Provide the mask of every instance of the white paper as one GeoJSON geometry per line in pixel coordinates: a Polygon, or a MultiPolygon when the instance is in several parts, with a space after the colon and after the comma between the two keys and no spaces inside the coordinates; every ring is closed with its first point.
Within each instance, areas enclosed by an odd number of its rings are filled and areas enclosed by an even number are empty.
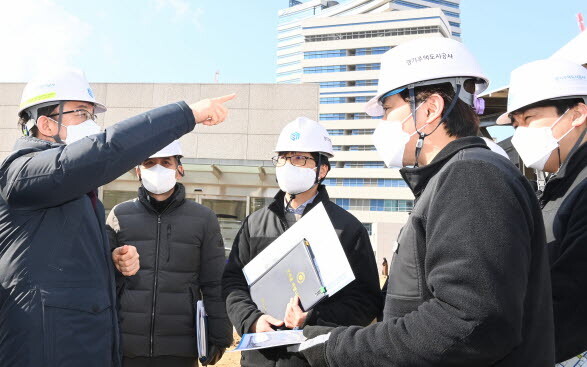
{"type": "Polygon", "coordinates": [[[256,281],[259,277],[298,243],[305,238],[309,242],[317,263],[322,281],[329,296],[334,294],[355,279],[353,272],[335,230],[323,204],[319,203],[245,266],[243,272],[249,285],[256,281]]]}
{"type": "Polygon", "coordinates": [[[299,344],[305,341],[307,339],[303,335],[303,330],[281,330],[283,331],[278,331],[258,333],[254,333],[244,334],[239,344],[235,349],[229,352],[261,349],[289,345],[299,344]]]}

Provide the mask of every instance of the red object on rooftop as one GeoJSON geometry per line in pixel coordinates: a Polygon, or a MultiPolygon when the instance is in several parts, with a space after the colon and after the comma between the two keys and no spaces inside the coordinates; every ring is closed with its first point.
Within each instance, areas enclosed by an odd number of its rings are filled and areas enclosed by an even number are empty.
{"type": "Polygon", "coordinates": [[[585,25],[583,19],[582,13],[578,13],[577,15],[577,19],[579,27],[579,28],[581,32],[585,30],[585,25]]]}

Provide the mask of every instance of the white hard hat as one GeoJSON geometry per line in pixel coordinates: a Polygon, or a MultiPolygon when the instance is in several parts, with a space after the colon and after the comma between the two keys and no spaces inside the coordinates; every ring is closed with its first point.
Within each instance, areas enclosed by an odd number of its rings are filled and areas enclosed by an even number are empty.
{"type": "Polygon", "coordinates": [[[299,117],[286,125],[281,132],[274,151],[277,152],[317,152],[325,155],[330,158],[334,157],[331,139],[327,131],[322,125],[317,122],[305,117],[299,117]]]}
{"type": "Polygon", "coordinates": [[[173,141],[173,142],[166,146],[162,149],[149,157],[150,158],[169,157],[174,156],[178,156],[183,157],[180,142],[177,140],[173,141]]]}
{"type": "Polygon", "coordinates": [[[564,59],[554,58],[540,60],[528,63],[517,68],[511,72],[509,91],[507,106],[507,111],[498,118],[496,122],[499,125],[511,124],[511,120],[509,114],[519,109],[540,101],[549,100],[573,98],[573,97],[582,98],[587,101],[587,69],[580,65],[564,59]]]}
{"type": "MultiPolygon", "coordinates": [[[[483,72],[475,57],[468,51],[462,43],[448,38],[428,37],[413,40],[403,43],[385,53],[381,59],[381,67],[377,94],[365,105],[365,112],[372,116],[380,116],[384,114],[380,98],[391,91],[393,94],[401,92],[404,88],[451,82],[454,88],[457,82],[461,83],[468,79],[476,79],[477,84],[475,93],[479,94],[487,88],[489,81],[483,72]]],[[[459,97],[473,106],[473,96],[462,89],[459,97]]]]}
{"type": "Polygon", "coordinates": [[[506,151],[500,146],[492,140],[488,138],[484,137],[481,138],[485,140],[486,144],[490,149],[492,151],[508,159],[509,161],[509,157],[506,151]]]}
{"type": "Polygon", "coordinates": [[[40,105],[47,105],[51,102],[57,103],[61,101],[82,101],[94,104],[94,113],[106,112],[106,107],[95,100],[94,94],[84,74],[81,70],[73,69],[63,69],[32,79],[24,88],[18,113],[35,106],[40,105]]]}

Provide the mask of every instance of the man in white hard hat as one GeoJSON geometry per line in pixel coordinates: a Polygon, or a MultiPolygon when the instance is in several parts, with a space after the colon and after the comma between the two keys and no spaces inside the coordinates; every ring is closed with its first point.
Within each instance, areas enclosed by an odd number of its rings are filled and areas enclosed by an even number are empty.
{"type": "Polygon", "coordinates": [[[179,141],[175,141],[142,162],[135,170],[142,185],[138,191],[138,198],[118,204],[110,212],[106,224],[112,249],[131,244],[135,246],[140,255],[141,268],[136,275],[129,277],[119,276],[118,281],[123,357],[123,366],[197,367],[198,353],[195,336],[194,310],[198,300],[203,299],[209,318],[209,351],[202,364],[215,364],[232,341],[232,327],[226,313],[226,307],[221,297],[220,283],[225,260],[223,242],[218,221],[213,210],[185,198],[185,187],[177,181],[185,174],[181,162],[182,153],[179,141]]]}
{"type": "Polygon", "coordinates": [[[102,133],[95,121],[97,114],[107,109],[95,99],[91,88],[82,72],[66,69],[31,81],[25,86],[19,111],[19,124],[26,136],[17,141],[12,152],[0,167],[0,305],[0,366],[73,366],[120,366],[119,336],[114,277],[113,256],[119,270],[130,276],[139,269],[138,255],[134,246],[122,246],[111,252],[105,228],[104,208],[97,198],[96,189],[120,176],[152,154],[193,129],[196,123],[212,125],[224,121],[227,112],[222,103],[234,96],[204,100],[190,106],[183,102],[172,104],[150,111],[107,128],[102,133]]]}
{"type": "Polygon", "coordinates": [[[552,58],[528,63],[511,72],[507,111],[497,120],[498,124],[512,124],[516,129],[511,142],[527,167],[552,174],[541,194],[540,199],[546,232],[547,245],[550,261],[554,312],[556,361],[565,366],[576,366],[577,360],[565,361],[587,351],[587,297],[583,294],[587,286],[587,218],[587,70],[582,66],[566,60],[552,58]]]}
{"type": "MultiPolygon", "coordinates": [[[[229,317],[239,334],[273,331],[277,328],[301,328],[308,325],[369,325],[381,311],[380,287],[377,267],[368,234],[365,228],[354,216],[330,201],[326,188],[321,184],[330,169],[329,158],[333,157],[332,143],[325,128],[317,122],[304,117],[300,117],[285,126],[280,135],[275,150],[277,156],[273,158],[280,190],[271,204],[253,213],[245,220],[235,241],[223,274],[223,295],[226,299],[229,317]],[[356,279],[334,295],[319,303],[309,311],[302,310],[296,297],[288,304],[284,320],[277,319],[260,311],[252,299],[242,268],[318,203],[323,204],[336,230],[356,279]]],[[[307,366],[307,362],[295,355],[288,353],[284,347],[242,352],[241,366],[307,366]]]]}
{"type": "Polygon", "coordinates": [[[526,365],[547,367],[554,365],[552,306],[548,265],[540,209],[532,188],[512,163],[488,148],[483,139],[477,137],[479,120],[473,108],[475,93],[486,89],[488,82],[472,54],[458,41],[441,38],[422,38],[401,44],[382,56],[378,92],[365,108],[370,115],[384,117],[374,134],[374,144],[388,167],[402,167],[400,172],[416,198],[413,210],[397,239],[398,247],[391,265],[382,322],[363,328],[327,328],[312,325],[303,331],[310,339],[299,346],[299,350],[313,366],[515,366],[526,365]]]}

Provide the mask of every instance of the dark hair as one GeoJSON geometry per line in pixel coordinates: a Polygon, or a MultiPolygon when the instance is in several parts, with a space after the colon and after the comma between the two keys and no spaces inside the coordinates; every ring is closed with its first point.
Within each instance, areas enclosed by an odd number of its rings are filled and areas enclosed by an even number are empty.
{"type": "Polygon", "coordinates": [[[514,111],[507,116],[511,119],[514,115],[518,114],[522,114],[527,111],[534,108],[552,107],[556,108],[558,117],[560,116],[570,109],[576,106],[580,103],[584,103],[584,100],[581,98],[568,98],[570,99],[545,100],[534,103],[514,111]]]}
{"type": "MultiPolygon", "coordinates": [[[[53,105],[46,106],[37,109],[37,119],[41,116],[47,116],[52,114],[55,109],[60,105],[58,103],[53,105]]],[[[23,132],[27,123],[31,118],[31,114],[27,111],[22,111],[19,116],[18,125],[23,132]]],[[[36,137],[38,133],[38,129],[37,126],[33,126],[29,133],[30,135],[36,137]]]]}
{"type": "Polygon", "coordinates": [[[327,165],[329,171],[331,169],[331,165],[330,164],[329,159],[326,155],[318,153],[319,152],[312,152],[310,153],[316,162],[316,165],[318,165],[318,161],[320,160],[320,164],[323,165],[327,165]]]}
{"type": "MultiPolygon", "coordinates": [[[[443,120],[445,128],[449,136],[459,138],[469,136],[477,136],[479,129],[479,117],[470,105],[458,98],[453,109],[443,120]]],[[[433,94],[437,94],[441,96],[444,101],[444,108],[442,112],[444,114],[445,110],[449,107],[455,97],[455,91],[450,83],[444,83],[440,84],[416,87],[414,91],[416,103],[423,102],[433,94]]],[[[464,88],[470,93],[474,92],[474,83],[469,79],[465,84],[464,88]]],[[[399,94],[405,101],[409,102],[409,90],[406,88],[399,94]]]]}

